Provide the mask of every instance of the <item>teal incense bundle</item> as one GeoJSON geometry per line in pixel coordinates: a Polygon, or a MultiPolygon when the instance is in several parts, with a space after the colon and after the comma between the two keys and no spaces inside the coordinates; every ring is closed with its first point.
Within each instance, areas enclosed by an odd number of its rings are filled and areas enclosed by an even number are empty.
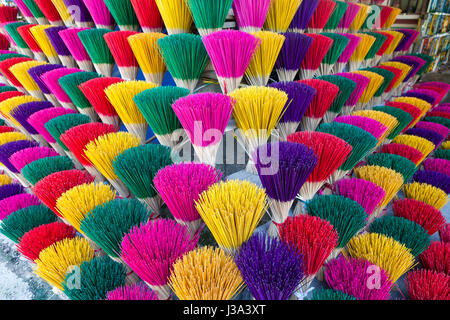
{"type": "Polygon", "coordinates": [[[367,157],[367,163],[370,165],[374,165],[391,169],[403,175],[404,182],[408,182],[415,173],[417,171],[417,167],[415,163],[404,157],[396,154],[384,153],[376,153],[367,157]]]}
{"type": "Polygon", "coordinates": [[[104,38],[105,34],[112,32],[111,30],[103,29],[89,29],[78,32],[78,36],[89,55],[91,59],[96,71],[100,74],[104,76],[111,77],[115,65],[114,58],[104,38]]]}
{"type": "Polygon", "coordinates": [[[121,31],[138,31],[139,27],[139,22],[136,15],[130,0],[104,0],[104,3],[111,13],[118,26],[121,31]]]}
{"type": "Polygon", "coordinates": [[[19,52],[20,53],[29,57],[33,57],[33,53],[30,48],[17,30],[17,29],[21,27],[29,24],[25,22],[12,22],[3,25],[4,28],[8,34],[14,41],[19,52]]]}
{"type": "Polygon", "coordinates": [[[324,58],[320,64],[318,71],[316,75],[326,75],[330,74],[332,69],[338,60],[341,55],[344,51],[349,43],[350,39],[346,36],[335,33],[320,33],[323,35],[333,40],[333,42],[330,48],[324,58]]]}
{"type": "Polygon", "coordinates": [[[185,1],[189,8],[198,31],[201,36],[207,35],[213,32],[221,30],[225,22],[227,16],[231,8],[233,0],[212,0],[207,1],[201,0],[185,0],[185,1]]]}
{"type": "Polygon", "coordinates": [[[375,41],[370,48],[370,49],[364,58],[363,62],[363,66],[366,67],[373,66],[374,64],[374,60],[376,55],[387,39],[387,36],[377,32],[363,32],[361,33],[366,34],[375,37],[375,41]]]}
{"type": "Polygon", "coordinates": [[[349,5],[347,2],[341,1],[334,1],[336,5],[335,4],[334,10],[332,13],[323,29],[324,31],[331,32],[336,32],[338,26],[346,13],[347,9],[349,5]]]}
{"type": "Polygon", "coordinates": [[[34,186],[41,180],[46,177],[54,173],[64,171],[70,170],[74,169],[74,165],[72,161],[69,157],[65,156],[57,156],[55,157],[49,157],[41,159],[34,161],[26,166],[22,168],[21,172],[25,179],[30,182],[34,186]]]}

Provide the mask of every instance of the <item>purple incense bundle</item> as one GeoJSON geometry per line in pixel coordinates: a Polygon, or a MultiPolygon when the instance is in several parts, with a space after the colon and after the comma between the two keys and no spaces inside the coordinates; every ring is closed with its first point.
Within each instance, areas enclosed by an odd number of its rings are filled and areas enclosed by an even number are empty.
{"type": "MultiPolygon", "coordinates": [[[[424,121],[421,121],[416,124],[415,128],[419,128],[431,130],[435,132],[444,137],[444,139],[446,139],[450,132],[450,129],[443,125],[437,123],[424,121]]],[[[436,110],[436,107],[435,109],[432,110],[436,110]]]]}
{"type": "Polygon", "coordinates": [[[0,221],[5,219],[7,217],[12,213],[19,210],[26,208],[30,206],[36,206],[41,204],[40,200],[34,195],[26,193],[23,193],[6,198],[0,201],[0,221]]]}
{"type": "Polygon", "coordinates": [[[36,131],[40,133],[49,144],[54,149],[61,155],[66,155],[63,148],[59,145],[55,139],[48,131],[45,126],[46,123],[52,119],[64,115],[72,113],[76,113],[76,111],[69,109],[67,109],[60,107],[56,108],[52,108],[44,109],[33,114],[28,118],[28,122],[33,126],[36,131]]]}
{"type": "Polygon", "coordinates": [[[58,101],[54,95],[49,89],[44,81],[42,81],[41,76],[45,73],[54,70],[64,68],[62,65],[54,64],[48,64],[44,65],[38,66],[32,68],[27,71],[36,83],[44,95],[47,100],[51,102],[54,106],[60,106],[58,101]]]}
{"type": "Polygon", "coordinates": [[[246,32],[257,32],[261,30],[263,26],[266,19],[271,2],[271,0],[262,0],[258,1],[248,0],[234,0],[232,4],[232,8],[234,13],[239,30],[246,32]]]}
{"type": "Polygon", "coordinates": [[[33,141],[23,140],[18,140],[20,141],[11,142],[0,146],[0,162],[9,170],[13,173],[16,174],[20,173],[10,162],[9,160],[10,156],[17,152],[18,151],[28,148],[33,147],[37,147],[38,145],[37,143],[33,141]]]}
{"type": "Polygon", "coordinates": [[[356,49],[361,41],[362,38],[352,34],[346,33],[341,33],[339,34],[346,37],[350,40],[349,41],[346,47],[342,53],[339,57],[334,67],[333,68],[334,73],[338,73],[344,71],[345,67],[356,49]]]}
{"type": "Polygon", "coordinates": [[[436,150],[445,139],[443,136],[431,130],[420,128],[411,128],[406,131],[405,134],[410,135],[421,137],[429,141],[431,141],[435,146],[436,150]]]}
{"type": "Polygon", "coordinates": [[[282,117],[277,127],[279,129],[280,139],[286,140],[287,136],[296,132],[303,117],[303,116],[310,105],[317,91],[314,88],[302,83],[296,82],[277,82],[268,86],[284,91],[288,96],[288,100],[282,117]]]}
{"type": "Polygon", "coordinates": [[[412,45],[415,41],[419,35],[420,33],[419,31],[412,29],[395,29],[395,31],[403,33],[404,36],[394,51],[397,52],[408,52],[412,45]]]}
{"type": "Polygon", "coordinates": [[[303,258],[294,247],[277,239],[270,238],[258,232],[242,245],[235,259],[236,264],[246,284],[255,300],[288,300],[299,286],[304,276],[303,258]]]}
{"type": "Polygon", "coordinates": [[[61,68],[63,69],[58,69],[47,72],[41,75],[41,80],[46,83],[48,88],[55,96],[61,106],[67,109],[76,110],[76,108],[72,101],[65,91],[62,88],[59,83],[59,79],[69,74],[80,72],[82,72],[82,70],[74,68],[61,68]]]}
{"type": "Polygon", "coordinates": [[[443,173],[447,175],[450,175],[450,160],[442,159],[433,159],[429,158],[431,159],[426,159],[423,163],[424,169],[427,170],[439,172],[443,173]]]}
{"type": "Polygon", "coordinates": [[[422,59],[415,56],[399,56],[394,58],[391,60],[403,63],[408,65],[412,67],[411,71],[410,72],[406,77],[403,82],[406,82],[410,79],[417,74],[417,73],[423,66],[426,62],[426,61],[422,59]]]}
{"type": "Polygon", "coordinates": [[[32,147],[30,148],[23,149],[17,152],[10,156],[9,160],[12,165],[21,173],[22,168],[31,163],[42,158],[53,157],[59,156],[59,154],[50,147],[32,147]]]}
{"type": "Polygon", "coordinates": [[[436,92],[432,90],[427,89],[423,89],[417,88],[419,89],[413,89],[401,95],[404,96],[411,97],[415,97],[426,101],[434,106],[435,105],[440,102],[439,101],[440,97],[439,93],[436,92]]]}
{"type": "Polygon", "coordinates": [[[207,190],[212,185],[219,182],[222,176],[221,172],[208,165],[196,163],[180,163],[161,169],[156,175],[153,180],[155,187],[159,193],[177,222],[185,226],[190,230],[191,235],[202,229],[203,221],[197,210],[195,205],[199,198],[201,193],[207,190]]]}
{"type": "Polygon", "coordinates": [[[443,173],[434,171],[426,170],[421,170],[423,171],[418,171],[414,174],[413,179],[414,182],[425,183],[436,187],[442,190],[448,194],[450,193],[450,176],[447,175],[443,173]]]}
{"type": "Polygon", "coordinates": [[[202,40],[214,67],[223,93],[227,94],[238,88],[246,71],[254,52],[258,49],[261,41],[260,39],[248,33],[234,30],[224,30],[215,32],[203,37],[202,40]]]}
{"type": "Polygon", "coordinates": [[[59,32],[68,29],[61,25],[60,27],[53,27],[45,29],[45,33],[46,33],[51,43],[59,57],[63,65],[68,68],[72,68],[76,67],[75,61],[67,47],[65,43],[59,34],[59,32]]]}
{"type": "Polygon", "coordinates": [[[0,201],[4,199],[15,195],[20,194],[25,192],[25,190],[23,186],[18,184],[10,184],[6,185],[0,186],[0,201]]]}
{"type": "Polygon", "coordinates": [[[352,115],[348,116],[342,116],[338,117],[333,121],[340,123],[344,123],[356,126],[368,132],[380,141],[380,140],[384,135],[388,129],[388,127],[377,121],[373,119],[361,116],[352,115]]]}
{"type": "Polygon", "coordinates": [[[256,150],[253,156],[255,160],[255,166],[262,184],[271,200],[270,202],[271,216],[273,224],[269,228],[268,234],[273,237],[277,237],[277,225],[283,224],[287,219],[293,203],[306,181],[318,164],[318,159],[313,150],[304,145],[299,143],[283,142],[276,142],[269,144],[263,145],[256,150]]]}
{"type": "Polygon", "coordinates": [[[353,200],[357,202],[364,208],[366,213],[370,217],[375,210],[377,206],[381,203],[386,194],[383,188],[380,187],[372,182],[360,179],[354,178],[349,179],[344,179],[337,182],[335,186],[335,194],[337,194],[353,200]]]}
{"type": "Polygon", "coordinates": [[[333,260],[325,265],[325,278],[327,285],[331,288],[353,296],[360,300],[389,300],[390,296],[390,292],[392,284],[386,272],[377,266],[364,259],[348,258],[342,256],[337,259],[333,260]],[[374,273],[378,275],[377,277],[373,277],[374,273]]]}
{"type": "Polygon", "coordinates": [[[369,78],[359,74],[353,73],[339,73],[335,75],[345,77],[353,81],[357,84],[355,89],[348,100],[345,103],[343,108],[341,111],[341,115],[350,115],[358,102],[360,98],[370,83],[371,81],[369,78]]]}
{"type": "Polygon", "coordinates": [[[302,2],[293,19],[290,25],[288,30],[289,32],[304,33],[306,29],[311,18],[319,4],[319,0],[302,1],[302,2]]]}
{"type": "Polygon", "coordinates": [[[34,128],[28,121],[28,118],[33,114],[44,109],[53,108],[52,103],[45,101],[39,101],[27,103],[20,105],[13,110],[10,114],[15,120],[21,124],[24,129],[28,131],[33,139],[37,141],[42,145],[47,145],[46,141],[34,128]]]}
{"type": "Polygon", "coordinates": [[[170,289],[168,285],[168,278],[171,272],[173,264],[176,260],[195,248],[198,242],[198,235],[192,235],[186,227],[179,224],[173,220],[163,219],[158,219],[141,226],[135,226],[124,237],[121,244],[122,252],[121,258],[135,271],[137,275],[149,285],[152,290],[156,292],[160,300],[166,300],[170,298],[170,289]]]}
{"type": "Polygon", "coordinates": [[[82,31],[87,29],[85,28],[71,28],[64,30],[60,31],[59,34],[61,38],[67,47],[71,54],[75,60],[79,68],[85,71],[91,72],[95,70],[91,59],[89,55],[78,36],[78,32],[82,31]]]}
{"type": "Polygon", "coordinates": [[[337,29],[335,29],[339,32],[347,32],[349,28],[359,11],[361,7],[357,4],[355,3],[347,2],[348,6],[341,20],[338,25],[337,29]]]}
{"type": "Polygon", "coordinates": [[[278,75],[279,81],[292,81],[294,80],[309,49],[313,42],[313,38],[310,37],[304,34],[288,32],[283,34],[285,37],[285,41],[280,52],[277,60],[275,65],[275,69],[278,75]]]}
{"type": "Polygon", "coordinates": [[[148,286],[143,283],[139,283],[137,284],[133,284],[119,287],[114,290],[107,293],[107,300],[158,300],[157,296],[148,286]]]}
{"type": "Polygon", "coordinates": [[[66,7],[74,7],[78,9],[76,10],[69,11],[77,26],[81,28],[93,28],[95,25],[90,13],[86,5],[85,4],[86,1],[82,0],[63,0],[64,3],[66,7]]]}

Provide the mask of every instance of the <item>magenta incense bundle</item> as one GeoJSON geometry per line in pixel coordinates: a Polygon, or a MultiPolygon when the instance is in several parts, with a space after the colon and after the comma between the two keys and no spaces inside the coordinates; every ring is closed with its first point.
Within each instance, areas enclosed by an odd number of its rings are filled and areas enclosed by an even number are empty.
{"type": "Polygon", "coordinates": [[[355,35],[344,33],[340,34],[350,39],[346,47],[338,59],[334,67],[333,68],[333,72],[336,73],[343,72],[350,58],[354,52],[361,41],[361,38],[355,35]]]}
{"type": "Polygon", "coordinates": [[[65,91],[62,88],[59,83],[59,79],[69,74],[80,72],[83,71],[79,69],[75,69],[63,68],[62,69],[58,69],[47,72],[41,75],[42,82],[45,82],[48,88],[55,96],[59,102],[61,106],[67,109],[76,110],[76,108],[72,101],[65,91]]]}
{"type": "Polygon", "coordinates": [[[60,156],[59,154],[50,147],[32,147],[23,149],[13,154],[9,159],[10,163],[20,172],[22,168],[35,161],[43,158],[60,156]]]}
{"type": "Polygon", "coordinates": [[[87,29],[81,28],[72,28],[60,31],[59,34],[73,58],[74,58],[79,68],[82,70],[90,72],[94,71],[94,67],[91,59],[89,55],[78,36],[78,32],[87,29]]]}
{"type": "Polygon", "coordinates": [[[258,1],[252,0],[234,0],[232,6],[233,10],[239,30],[246,32],[257,32],[261,30],[263,26],[267,16],[271,1],[272,0],[262,0],[258,1]]]}
{"type": "Polygon", "coordinates": [[[97,28],[102,29],[108,29],[113,30],[116,24],[114,19],[109,10],[105,4],[103,0],[83,0],[85,5],[90,13],[93,20],[97,28]]]}
{"type": "Polygon", "coordinates": [[[356,106],[360,98],[370,83],[370,79],[362,75],[354,73],[338,73],[336,75],[345,77],[355,82],[357,85],[355,89],[350,97],[344,105],[343,109],[341,111],[341,115],[350,115],[356,106]]]}
{"type": "Polygon", "coordinates": [[[348,6],[344,15],[339,23],[337,29],[335,29],[339,32],[348,32],[350,26],[353,21],[361,8],[358,4],[350,2],[347,2],[348,6]]]}

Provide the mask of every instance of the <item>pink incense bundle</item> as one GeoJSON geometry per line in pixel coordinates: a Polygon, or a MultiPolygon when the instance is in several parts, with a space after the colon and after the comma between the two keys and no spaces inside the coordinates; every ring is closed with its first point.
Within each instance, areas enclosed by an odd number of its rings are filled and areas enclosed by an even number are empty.
{"type": "Polygon", "coordinates": [[[382,269],[368,261],[363,259],[351,258],[341,256],[337,259],[333,260],[325,265],[325,279],[329,287],[353,296],[360,300],[389,300],[390,296],[390,292],[392,284],[387,273],[382,269]],[[376,272],[377,278],[375,281],[371,278],[376,272]]]}
{"type": "Polygon", "coordinates": [[[428,170],[440,172],[446,174],[446,175],[450,175],[450,160],[442,159],[434,159],[428,158],[430,159],[426,159],[423,163],[425,170],[428,170]]]}
{"type": "Polygon", "coordinates": [[[65,30],[59,31],[59,35],[75,60],[80,69],[86,71],[90,72],[94,71],[94,67],[91,59],[89,55],[78,36],[78,32],[82,31],[87,29],[85,28],[69,28],[65,30]]]}
{"type": "Polygon", "coordinates": [[[442,137],[447,138],[450,132],[450,129],[447,127],[443,125],[437,123],[424,121],[419,121],[415,126],[415,128],[420,128],[430,130],[435,132],[442,136],[442,137]]]}
{"type": "Polygon", "coordinates": [[[47,147],[33,147],[31,148],[27,148],[19,151],[13,154],[9,159],[10,163],[20,172],[22,168],[31,163],[42,158],[53,157],[59,156],[59,154],[51,148],[47,147]]]}
{"type": "Polygon", "coordinates": [[[349,179],[344,179],[337,182],[335,186],[335,194],[341,195],[345,197],[353,200],[359,203],[364,209],[368,216],[369,216],[374,212],[376,208],[382,201],[386,194],[383,188],[380,187],[372,182],[361,179],[355,178],[349,179]]]}
{"type": "Polygon", "coordinates": [[[107,300],[114,300],[116,301],[125,300],[129,301],[134,300],[158,300],[157,296],[148,286],[143,283],[138,283],[140,284],[135,284],[119,287],[114,290],[107,293],[107,300]]]}
{"type": "Polygon", "coordinates": [[[38,198],[34,195],[26,193],[15,195],[4,199],[0,201],[0,221],[4,220],[7,217],[14,212],[30,206],[36,206],[41,204],[38,198]]]}
{"type": "Polygon", "coordinates": [[[160,170],[154,178],[154,184],[159,193],[177,222],[185,226],[190,230],[191,234],[197,233],[201,228],[203,224],[203,220],[197,210],[195,205],[199,198],[201,193],[207,190],[212,185],[219,182],[222,176],[221,172],[208,165],[195,163],[182,163],[166,167],[160,170]]]}
{"type": "Polygon", "coordinates": [[[127,39],[131,36],[137,34],[137,32],[131,31],[114,31],[116,32],[111,32],[104,35],[104,38],[111,52],[118,67],[120,73],[123,79],[130,81],[136,80],[139,68],[137,61],[129,43],[127,39]]]}
{"type": "Polygon", "coordinates": [[[50,120],[60,116],[72,113],[77,113],[73,110],[67,109],[60,107],[56,107],[54,108],[50,108],[39,111],[31,115],[28,119],[28,121],[33,127],[50,145],[54,149],[61,155],[66,155],[64,149],[60,146],[52,135],[48,131],[44,125],[50,120]]]}
{"type": "Polygon", "coordinates": [[[114,19],[106,5],[105,6],[104,0],[83,0],[93,19],[95,24],[98,29],[106,29],[113,30],[116,24],[114,19]]]}
{"type": "Polygon", "coordinates": [[[246,71],[254,52],[258,49],[261,41],[260,39],[248,33],[234,30],[222,30],[210,34],[202,38],[204,44],[215,70],[223,93],[227,94],[238,88],[246,71]]]}
{"type": "Polygon", "coordinates": [[[418,85],[417,84],[417,88],[422,89],[428,89],[433,90],[439,93],[440,95],[440,100],[442,100],[447,94],[450,89],[450,85],[446,83],[440,82],[425,82],[418,85]]]}
{"type": "Polygon", "coordinates": [[[271,0],[254,1],[252,0],[234,0],[232,4],[233,10],[239,30],[251,33],[252,32],[257,32],[261,30],[263,26],[266,19],[271,2],[271,0]]]}
{"type": "Polygon", "coordinates": [[[51,25],[60,26],[64,26],[64,24],[59,13],[54,5],[51,0],[33,0],[42,12],[51,25]]]}
{"type": "Polygon", "coordinates": [[[231,98],[225,95],[218,93],[200,93],[178,99],[172,106],[175,113],[179,119],[191,142],[197,155],[202,163],[208,164],[214,167],[216,162],[216,156],[226,128],[230,120],[234,104],[231,98]]]}
{"type": "Polygon", "coordinates": [[[333,71],[336,73],[342,72],[356,49],[361,41],[361,38],[355,35],[346,33],[341,33],[341,34],[349,39],[349,42],[346,47],[342,53],[339,57],[334,67],[333,66],[333,71]]]}
{"type": "Polygon", "coordinates": [[[32,24],[37,22],[32,13],[23,0],[14,0],[14,2],[27,22],[32,24]]]}
{"type": "Polygon", "coordinates": [[[315,131],[317,127],[322,120],[325,114],[328,110],[335,99],[340,90],[338,86],[334,84],[327,81],[316,79],[300,80],[299,82],[307,85],[315,89],[316,93],[312,101],[303,117],[301,121],[300,127],[302,131],[315,131]]]}
{"type": "Polygon", "coordinates": [[[369,78],[359,74],[353,73],[339,73],[335,75],[345,77],[355,82],[357,85],[350,97],[344,105],[343,109],[341,110],[341,114],[346,115],[350,115],[353,111],[362,95],[370,83],[371,80],[369,78]]]}
{"type": "Polygon", "coordinates": [[[56,208],[56,203],[62,194],[71,189],[79,185],[92,183],[94,179],[89,173],[79,170],[65,170],[67,171],[56,172],[40,180],[33,188],[33,192],[40,200],[58,216],[61,217],[60,213],[56,208]]]}
{"type": "Polygon", "coordinates": [[[312,33],[317,33],[321,32],[327,23],[335,8],[336,4],[333,0],[320,0],[319,3],[310,20],[307,27],[307,32],[312,33]]]}
{"type": "Polygon", "coordinates": [[[347,159],[351,153],[352,147],[345,141],[333,135],[320,132],[298,132],[288,136],[287,141],[302,144],[312,149],[318,158],[318,163],[306,182],[301,189],[299,195],[299,199],[306,201],[311,200],[322,187],[330,177],[347,159]]]}
{"type": "Polygon", "coordinates": [[[196,247],[198,242],[198,235],[191,234],[187,228],[178,224],[173,220],[163,219],[152,220],[146,225],[133,227],[124,237],[121,244],[122,252],[121,258],[135,271],[137,275],[149,285],[152,290],[156,292],[160,300],[166,300],[170,298],[171,291],[168,285],[168,281],[174,262],[179,258],[196,247]]]}
{"type": "Polygon", "coordinates": [[[349,28],[359,11],[361,7],[358,4],[350,2],[347,2],[348,6],[345,13],[340,21],[336,30],[339,32],[348,32],[349,28]]]}
{"type": "Polygon", "coordinates": [[[333,43],[332,39],[322,35],[318,34],[305,34],[310,37],[314,39],[306,54],[301,66],[300,71],[300,79],[312,79],[316,73],[320,66],[320,65],[328,51],[331,47],[333,43]]]}
{"type": "Polygon", "coordinates": [[[24,62],[30,61],[33,59],[26,57],[15,57],[17,58],[13,58],[5,60],[0,62],[0,70],[1,74],[5,77],[10,85],[14,87],[21,92],[28,94],[27,92],[19,80],[9,71],[10,67],[14,66],[16,64],[24,62]]]}
{"type": "Polygon", "coordinates": [[[163,25],[163,21],[161,15],[157,6],[155,0],[130,0],[136,14],[138,20],[143,32],[147,33],[152,32],[162,32],[163,25]]]}
{"type": "Polygon", "coordinates": [[[31,50],[33,52],[34,58],[40,61],[46,61],[48,60],[46,56],[43,52],[41,48],[29,30],[31,28],[37,25],[35,24],[31,24],[27,25],[24,25],[20,27],[17,28],[17,31],[22,38],[31,50]]]}
{"type": "Polygon", "coordinates": [[[410,146],[401,144],[391,143],[392,144],[385,145],[381,148],[381,152],[384,153],[394,154],[399,155],[411,161],[417,165],[418,165],[423,158],[423,154],[418,150],[410,146]]]}
{"type": "Polygon", "coordinates": [[[65,109],[72,110],[76,110],[76,108],[72,101],[65,91],[62,88],[59,83],[59,79],[65,76],[73,73],[82,72],[82,70],[74,68],[62,68],[47,72],[41,75],[41,80],[46,83],[48,88],[54,95],[59,102],[65,109]]]}
{"type": "Polygon", "coordinates": [[[344,123],[356,126],[368,132],[380,141],[384,136],[388,129],[388,127],[384,125],[380,122],[373,119],[361,116],[351,115],[343,116],[338,117],[333,121],[340,123],[344,123]]]}
{"type": "Polygon", "coordinates": [[[121,122],[119,116],[107,97],[104,91],[106,88],[113,84],[124,81],[123,79],[112,77],[103,77],[99,78],[95,78],[83,83],[79,87],[80,89],[91,104],[99,116],[103,123],[112,125],[119,130],[121,122]]]}

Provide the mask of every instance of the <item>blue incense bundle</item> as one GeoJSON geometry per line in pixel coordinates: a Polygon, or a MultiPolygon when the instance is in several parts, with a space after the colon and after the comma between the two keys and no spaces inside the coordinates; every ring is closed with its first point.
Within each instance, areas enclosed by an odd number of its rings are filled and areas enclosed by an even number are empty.
{"type": "Polygon", "coordinates": [[[251,293],[256,300],[287,300],[294,292],[299,285],[304,276],[303,263],[302,255],[300,255],[294,247],[282,242],[277,239],[272,239],[261,234],[255,234],[242,246],[235,260],[237,266],[251,293]]]}
{"type": "Polygon", "coordinates": [[[297,82],[279,82],[270,84],[270,87],[273,87],[283,91],[288,95],[288,99],[283,116],[279,122],[278,127],[280,134],[280,140],[286,140],[287,136],[296,132],[303,117],[303,116],[311,103],[317,91],[313,88],[305,84],[297,82]]]}
{"type": "Polygon", "coordinates": [[[443,136],[436,132],[431,130],[420,128],[411,128],[406,131],[405,134],[410,135],[421,137],[431,142],[438,148],[440,144],[444,141],[445,138],[443,136]]]}
{"type": "Polygon", "coordinates": [[[417,171],[413,177],[413,181],[415,182],[424,183],[434,186],[442,190],[448,194],[450,193],[450,176],[447,175],[443,173],[434,171],[427,170],[423,170],[421,171],[417,171]]]}
{"type": "Polygon", "coordinates": [[[292,81],[294,80],[309,49],[313,42],[313,38],[306,35],[297,33],[288,32],[283,34],[285,37],[285,41],[280,52],[277,60],[275,65],[275,69],[278,75],[279,81],[292,81]]]}
{"type": "Polygon", "coordinates": [[[304,0],[301,4],[294,17],[290,25],[288,30],[289,32],[304,33],[306,29],[311,18],[319,4],[319,0],[304,0]]]}

